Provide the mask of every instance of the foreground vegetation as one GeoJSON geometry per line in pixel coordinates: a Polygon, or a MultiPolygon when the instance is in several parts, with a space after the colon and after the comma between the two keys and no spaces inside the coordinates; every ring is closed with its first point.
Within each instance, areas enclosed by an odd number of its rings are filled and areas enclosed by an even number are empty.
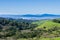
{"type": "Polygon", "coordinates": [[[0,18],[0,40],[4,40],[2,39],[7,40],[60,40],[60,20],[59,19],[47,20],[38,20],[40,21],[34,20],[28,20],[18,19],[14,19],[8,18],[10,19],[6,18],[0,18]]]}

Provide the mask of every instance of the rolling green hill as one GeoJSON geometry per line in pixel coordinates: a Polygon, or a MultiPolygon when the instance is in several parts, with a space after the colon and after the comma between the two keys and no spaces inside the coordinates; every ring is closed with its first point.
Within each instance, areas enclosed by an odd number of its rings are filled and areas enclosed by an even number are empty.
{"type": "Polygon", "coordinates": [[[40,20],[42,21],[32,22],[39,25],[34,29],[37,29],[46,27],[46,29],[50,29],[50,28],[58,26],[56,27],[60,27],[60,23],[56,23],[50,20],[40,20]]]}
{"type": "MultiPolygon", "coordinates": [[[[37,24],[38,26],[33,30],[44,29],[45,28],[45,30],[53,29],[54,27],[60,28],[60,23],[57,22],[55,22],[51,20],[40,20],[40,21],[33,22],[33,24],[37,24]]],[[[41,38],[39,40],[60,40],[60,37],[53,37],[54,36],[56,35],[59,34],[60,31],[60,29],[59,30],[52,31],[53,32],[45,36],[45,37],[48,36],[47,38],[44,38],[44,36],[41,36],[41,38]],[[54,38],[48,38],[49,37],[49,35],[54,38]],[[54,35],[52,36],[52,35],[54,35]]],[[[57,19],[57,20],[60,20],[60,19],[57,19]]],[[[44,33],[45,34],[45,33],[44,33]]]]}

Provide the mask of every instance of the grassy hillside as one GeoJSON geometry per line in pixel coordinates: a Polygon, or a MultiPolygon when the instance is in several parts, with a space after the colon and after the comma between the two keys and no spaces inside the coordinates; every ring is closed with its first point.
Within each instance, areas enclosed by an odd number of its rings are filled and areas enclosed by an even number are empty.
{"type": "Polygon", "coordinates": [[[46,27],[46,29],[50,29],[50,28],[58,26],[56,27],[60,27],[60,23],[56,23],[50,20],[40,20],[42,21],[32,22],[39,25],[34,29],[37,29],[46,27]]]}
{"type": "MultiPolygon", "coordinates": [[[[45,29],[45,30],[48,30],[51,29],[50,32],[53,32],[47,35],[44,35],[45,33],[41,37],[39,40],[60,40],[59,34],[60,34],[60,29],[59,29],[60,28],[60,21],[59,20],[60,20],[60,19],[57,19],[57,20],[53,21],[52,20],[40,20],[40,21],[33,22],[33,24],[37,24],[38,26],[35,28],[35,30],[38,30],[38,29],[45,29]],[[49,38],[50,35],[52,38],[49,38]],[[55,36],[58,35],[57,37],[54,37],[55,36]],[[47,38],[44,38],[44,36],[47,38]],[[56,27],[55,29],[54,27],[56,27]],[[55,21],[56,21],[56,22],[55,21]],[[58,22],[59,21],[59,22],[58,22]],[[54,28],[54,29],[53,28],[54,28]],[[58,28],[58,29],[57,28],[58,28]],[[53,30],[52,30],[53,29],[53,30]],[[52,30],[52,31],[51,30],[52,30]],[[47,36],[47,37],[46,36],[47,36]]],[[[49,32],[48,33],[49,33],[49,32]]]]}
{"type": "Polygon", "coordinates": [[[31,39],[17,39],[20,40],[60,40],[60,37],[55,37],[57,38],[41,38],[35,39],[37,38],[31,39]]]}

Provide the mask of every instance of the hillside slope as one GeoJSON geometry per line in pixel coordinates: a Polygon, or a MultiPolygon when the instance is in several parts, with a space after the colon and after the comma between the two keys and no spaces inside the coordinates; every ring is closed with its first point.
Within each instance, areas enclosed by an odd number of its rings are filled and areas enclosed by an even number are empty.
{"type": "Polygon", "coordinates": [[[34,22],[34,23],[39,25],[34,29],[44,28],[45,27],[47,29],[49,29],[53,27],[60,27],[60,23],[56,23],[50,20],[43,20],[41,21],[34,22]]]}

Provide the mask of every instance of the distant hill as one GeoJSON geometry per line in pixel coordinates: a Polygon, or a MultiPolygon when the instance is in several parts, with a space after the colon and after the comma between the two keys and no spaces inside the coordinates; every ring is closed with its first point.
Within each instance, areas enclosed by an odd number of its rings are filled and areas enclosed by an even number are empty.
{"type": "Polygon", "coordinates": [[[49,17],[54,16],[55,17],[56,16],[60,16],[60,15],[48,14],[37,15],[27,14],[25,15],[20,15],[23,17],[49,17]]]}
{"type": "Polygon", "coordinates": [[[0,17],[9,18],[20,19],[24,19],[35,20],[46,19],[51,19],[56,18],[60,18],[60,15],[48,14],[43,14],[39,15],[33,14],[27,14],[23,15],[0,15],[0,17]]]}
{"type": "Polygon", "coordinates": [[[56,16],[60,16],[60,15],[48,14],[43,14],[39,15],[33,14],[26,14],[24,15],[0,15],[1,16],[6,16],[15,17],[13,16],[18,17],[47,17],[56,16]]]}

